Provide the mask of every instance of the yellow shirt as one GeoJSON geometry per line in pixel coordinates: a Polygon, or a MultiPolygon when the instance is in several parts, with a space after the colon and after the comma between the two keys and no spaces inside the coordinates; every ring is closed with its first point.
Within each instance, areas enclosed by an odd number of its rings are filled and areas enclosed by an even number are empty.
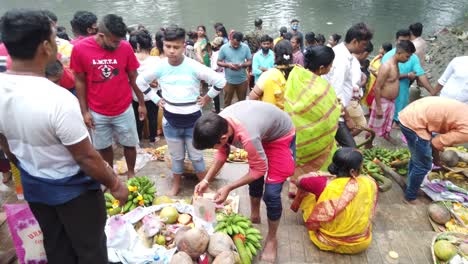
{"type": "Polygon", "coordinates": [[[282,110],[284,109],[284,93],[286,85],[286,80],[284,75],[278,68],[272,68],[267,71],[262,73],[257,81],[256,86],[262,90],[263,94],[261,100],[275,105],[282,110]]]}
{"type": "Polygon", "coordinates": [[[275,46],[281,39],[282,41],[283,37],[279,37],[273,40],[275,41],[273,42],[275,46]]]}
{"type": "Polygon", "coordinates": [[[160,52],[158,48],[154,47],[156,48],[153,48],[150,52],[150,56],[160,56],[160,52]]]}

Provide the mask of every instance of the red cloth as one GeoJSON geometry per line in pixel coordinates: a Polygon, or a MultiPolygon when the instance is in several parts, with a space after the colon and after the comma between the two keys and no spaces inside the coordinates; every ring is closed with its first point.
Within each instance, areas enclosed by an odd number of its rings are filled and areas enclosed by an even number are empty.
{"type": "Polygon", "coordinates": [[[265,183],[281,183],[294,174],[295,164],[291,149],[290,148],[292,140],[294,140],[295,134],[293,130],[292,132],[283,137],[273,141],[269,142],[262,142],[265,153],[267,157],[268,165],[268,171],[267,176],[265,179],[265,183]]]}
{"type": "Polygon", "coordinates": [[[299,184],[300,187],[306,191],[314,194],[316,198],[317,201],[318,199],[325,188],[327,183],[327,177],[323,176],[316,176],[314,177],[307,177],[300,179],[299,184]]]}
{"type": "Polygon", "coordinates": [[[75,86],[75,79],[73,74],[69,68],[65,66],[63,68],[63,74],[59,82],[59,86],[63,87],[67,89],[73,89],[75,86]]]}
{"type": "Polygon", "coordinates": [[[108,116],[116,116],[122,113],[128,108],[132,101],[132,91],[129,82],[127,72],[135,71],[139,68],[139,63],[130,44],[126,41],[121,41],[119,46],[115,51],[110,51],[103,48],[97,43],[94,37],[90,37],[82,40],[74,46],[71,56],[70,67],[75,73],[86,73],[87,97],[89,108],[100,114],[108,116]]]}
{"type": "Polygon", "coordinates": [[[6,47],[3,43],[0,43],[0,56],[5,56],[7,57],[7,61],[6,68],[9,69],[11,68],[11,62],[12,64],[11,57],[9,55],[8,51],[6,47]]]}
{"type": "Polygon", "coordinates": [[[75,45],[77,44],[82,40],[88,37],[80,36],[79,37],[74,39],[70,41],[70,44],[75,45]]]}

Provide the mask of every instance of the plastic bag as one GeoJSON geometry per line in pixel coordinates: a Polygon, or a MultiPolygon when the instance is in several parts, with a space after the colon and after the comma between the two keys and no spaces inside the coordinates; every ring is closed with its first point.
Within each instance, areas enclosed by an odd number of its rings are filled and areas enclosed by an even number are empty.
{"type": "Polygon", "coordinates": [[[46,253],[43,244],[43,236],[42,231],[38,223],[27,204],[5,204],[4,207],[6,212],[8,225],[15,247],[19,263],[23,264],[26,263],[47,263],[46,253]]]}

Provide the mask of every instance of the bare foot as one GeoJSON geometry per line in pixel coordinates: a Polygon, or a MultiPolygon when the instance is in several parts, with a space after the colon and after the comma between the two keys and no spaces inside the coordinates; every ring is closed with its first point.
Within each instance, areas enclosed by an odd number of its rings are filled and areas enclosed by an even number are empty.
{"type": "Polygon", "coordinates": [[[404,197],[403,202],[404,204],[411,205],[417,205],[420,203],[416,200],[418,199],[412,200],[408,200],[405,198],[404,197]]]}
{"type": "Polygon", "coordinates": [[[11,172],[5,172],[4,174],[3,172],[3,177],[2,182],[5,184],[9,182],[11,180],[12,176],[11,172]]]}
{"type": "Polygon", "coordinates": [[[179,193],[180,189],[180,187],[181,186],[177,185],[174,184],[172,188],[166,195],[169,196],[175,196],[179,193]]]}
{"type": "Polygon", "coordinates": [[[261,217],[258,215],[254,215],[252,214],[250,218],[250,219],[253,224],[260,224],[261,222],[261,217]]]}
{"type": "Polygon", "coordinates": [[[277,252],[277,245],[278,243],[276,238],[267,238],[267,239],[261,258],[262,261],[269,263],[274,263],[276,262],[277,252]]]}
{"type": "Polygon", "coordinates": [[[297,189],[298,189],[295,183],[291,182],[289,182],[289,187],[288,196],[290,199],[294,199],[296,197],[297,189]]]}
{"type": "Polygon", "coordinates": [[[135,176],[135,172],[130,172],[130,170],[127,174],[128,179],[134,178],[135,176]]]}

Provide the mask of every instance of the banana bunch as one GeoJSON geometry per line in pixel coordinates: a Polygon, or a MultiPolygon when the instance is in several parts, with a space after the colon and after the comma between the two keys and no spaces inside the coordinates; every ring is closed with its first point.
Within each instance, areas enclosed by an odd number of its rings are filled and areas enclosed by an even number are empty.
{"type": "Polygon", "coordinates": [[[148,206],[152,204],[156,190],[153,182],[149,180],[147,176],[137,177],[132,178],[127,181],[127,187],[129,191],[129,194],[127,202],[123,207],[122,213],[126,213],[134,209],[139,206],[148,206]]]}
{"type": "Polygon", "coordinates": [[[217,225],[214,230],[217,232],[223,232],[233,237],[237,235],[241,235],[246,239],[243,239],[244,245],[246,252],[250,259],[257,255],[257,251],[262,249],[261,241],[263,238],[259,230],[252,226],[251,220],[244,216],[237,214],[231,214],[225,216],[219,220],[217,225]]]}
{"type": "Polygon", "coordinates": [[[365,160],[369,160],[371,161],[375,159],[378,159],[386,165],[388,166],[392,165],[390,163],[396,160],[401,160],[399,161],[408,160],[410,157],[410,153],[408,149],[388,150],[390,149],[380,148],[373,148],[371,149],[367,149],[363,151],[363,155],[365,160]]]}
{"type": "Polygon", "coordinates": [[[445,225],[447,231],[463,233],[467,234],[468,232],[468,228],[464,227],[461,226],[455,223],[452,218],[452,220],[448,221],[445,225]]]}
{"type": "Polygon", "coordinates": [[[104,195],[106,206],[107,212],[109,216],[112,216],[121,213],[122,209],[120,206],[120,202],[114,198],[111,194],[106,192],[104,195]]]}

